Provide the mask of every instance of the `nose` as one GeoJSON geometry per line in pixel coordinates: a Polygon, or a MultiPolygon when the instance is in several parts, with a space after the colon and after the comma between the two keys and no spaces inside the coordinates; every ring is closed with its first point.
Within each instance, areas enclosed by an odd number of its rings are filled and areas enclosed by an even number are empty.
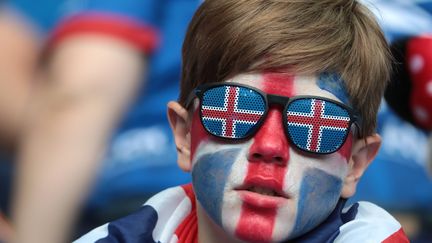
{"type": "Polygon", "coordinates": [[[289,143],[286,136],[284,131],[284,127],[282,121],[282,109],[277,107],[271,107],[268,112],[266,119],[253,138],[255,138],[249,150],[248,157],[249,162],[259,162],[276,163],[282,165],[286,165],[288,161],[289,157],[289,143]]]}

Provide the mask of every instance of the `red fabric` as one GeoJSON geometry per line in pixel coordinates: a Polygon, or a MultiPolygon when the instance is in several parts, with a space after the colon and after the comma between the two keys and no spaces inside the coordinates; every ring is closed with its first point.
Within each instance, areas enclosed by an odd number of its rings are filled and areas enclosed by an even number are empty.
{"type": "MultiPolygon", "coordinates": [[[[175,232],[178,237],[178,243],[198,243],[198,229],[196,209],[195,195],[193,189],[192,184],[182,185],[182,187],[189,198],[192,204],[191,212],[189,214],[178,227],[175,232]]],[[[382,243],[408,243],[410,242],[402,228],[400,229],[385,239],[382,243]]]]}
{"type": "Polygon", "coordinates": [[[195,196],[194,192],[193,191],[192,184],[188,184],[182,186],[190,200],[192,204],[192,208],[191,212],[183,221],[177,228],[175,233],[178,237],[178,243],[197,243],[198,241],[198,228],[196,211],[195,196]]]}
{"type": "Polygon", "coordinates": [[[125,17],[101,14],[99,13],[95,13],[89,14],[78,15],[71,18],[60,24],[51,37],[48,44],[48,49],[52,48],[64,39],[72,35],[87,33],[93,33],[102,34],[119,38],[126,41],[148,54],[155,50],[159,42],[159,37],[156,30],[149,26],[143,25],[125,17]]]}
{"type": "Polygon", "coordinates": [[[398,231],[393,234],[383,241],[383,243],[408,243],[410,242],[407,237],[405,233],[401,227],[398,231]]]}
{"type": "Polygon", "coordinates": [[[428,130],[432,130],[432,36],[418,36],[409,40],[407,44],[406,54],[408,69],[409,70],[412,87],[410,101],[411,110],[415,121],[421,127],[428,130]]]}

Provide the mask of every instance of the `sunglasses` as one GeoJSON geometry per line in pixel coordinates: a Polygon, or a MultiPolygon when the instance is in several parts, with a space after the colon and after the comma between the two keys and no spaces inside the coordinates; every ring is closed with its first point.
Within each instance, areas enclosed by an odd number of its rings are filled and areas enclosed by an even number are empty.
{"type": "Polygon", "coordinates": [[[285,132],[292,145],[303,151],[316,154],[327,154],[335,152],[343,145],[347,138],[353,123],[359,127],[358,118],[353,109],[342,103],[329,99],[317,96],[303,96],[287,97],[267,94],[251,86],[229,82],[217,82],[198,86],[187,99],[186,108],[190,106],[194,98],[198,97],[200,101],[199,109],[201,122],[206,131],[216,137],[232,141],[247,139],[256,133],[264,122],[270,105],[276,104],[283,106],[282,120],[285,132]]]}

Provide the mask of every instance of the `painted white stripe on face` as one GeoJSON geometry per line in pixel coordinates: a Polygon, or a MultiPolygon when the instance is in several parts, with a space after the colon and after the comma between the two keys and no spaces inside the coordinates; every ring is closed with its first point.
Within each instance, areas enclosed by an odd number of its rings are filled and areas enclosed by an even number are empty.
{"type": "Polygon", "coordinates": [[[304,226],[310,227],[298,222],[317,222],[324,220],[335,205],[340,195],[340,187],[343,180],[346,175],[348,169],[348,165],[343,157],[339,153],[334,153],[329,155],[311,156],[292,148],[290,150],[290,160],[288,163],[288,172],[284,181],[284,191],[292,196],[290,203],[287,207],[279,209],[276,220],[274,234],[274,238],[279,238],[285,236],[290,235],[289,239],[296,234],[302,233],[300,228],[304,226]],[[309,212],[310,203],[305,205],[305,202],[312,199],[316,201],[316,205],[323,206],[323,215],[313,216],[304,214],[309,212]],[[307,193],[316,193],[322,193],[322,195],[310,195],[307,193]],[[334,183],[333,189],[327,187],[333,187],[334,183]],[[328,186],[326,183],[330,183],[328,186]]]}
{"type": "Polygon", "coordinates": [[[288,162],[288,168],[287,173],[284,179],[284,183],[283,190],[290,198],[287,205],[278,209],[273,235],[273,239],[286,239],[291,233],[294,227],[297,216],[297,209],[299,197],[300,186],[303,176],[303,172],[306,166],[302,163],[298,162],[300,158],[292,148],[290,148],[290,159],[288,162]]]}
{"type": "MultiPolygon", "coordinates": [[[[243,143],[231,144],[223,144],[215,140],[209,139],[199,145],[196,155],[193,161],[193,166],[199,166],[198,163],[202,163],[206,156],[212,156],[220,152],[225,153],[222,151],[238,151],[238,155],[234,158],[227,156],[233,161],[212,161],[212,163],[222,163],[231,164],[229,173],[226,177],[220,176],[221,181],[214,181],[212,182],[223,186],[221,193],[217,197],[221,203],[221,207],[219,212],[213,212],[208,208],[206,208],[206,203],[203,204],[204,208],[213,220],[228,233],[234,236],[235,230],[241,214],[242,201],[237,193],[234,189],[242,185],[246,175],[248,162],[247,157],[251,141],[243,143]]],[[[216,193],[211,190],[215,188],[209,188],[204,194],[216,193]]],[[[217,156],[222,159],[227,158],[224,156],[217,156]]],[[[204,193],[196,191],[197,195],[204,193]]],[[[214,171],[208,171],[208,173],[214,173],[214,171]]]]}
{"type": "Polygon", "coordinates": [[[254,139],[252,139],[242,145],[242,149],[232,167],[231,173],[225,186],[224,200],[222,207],[222,220],[224,229],[228,231],[232,235],[234,235],[240,218],[242,205],[242,201],[239,196],[237,191],[232,190],[242,185],[245,179],[247,173],[248,165],[248,161],[247,157],[249,149],[254,139]]]}

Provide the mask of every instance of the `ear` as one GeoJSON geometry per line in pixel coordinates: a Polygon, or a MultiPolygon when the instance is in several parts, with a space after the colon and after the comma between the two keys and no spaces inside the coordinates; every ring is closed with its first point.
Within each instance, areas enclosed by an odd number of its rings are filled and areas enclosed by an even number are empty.
{"type": "Polygon", "coordinates": [[[177,162],[180,168],[184,171],[188,172],[191,170],[190,149],[190,132],[189,115],[188,111],[177,102],[172,101],[167,104],[167,112],[168,118],[174,137],[176,145],[177,151],[177,162]]]}
{"type": "Polygon", "coordinates": [[[349,165],[350,167],[347,176],[345,177],[344,184],[342,189],[341,198],[347,198],[351,197],[355,193],[357,185],[361,177],[366,169],[376,156],[378,152],[381,145],[381,138],[378,134],[374,134],[365,138],[359,139],[353,144],[352,150],[352,154],[350,158],[349,165]]]}

